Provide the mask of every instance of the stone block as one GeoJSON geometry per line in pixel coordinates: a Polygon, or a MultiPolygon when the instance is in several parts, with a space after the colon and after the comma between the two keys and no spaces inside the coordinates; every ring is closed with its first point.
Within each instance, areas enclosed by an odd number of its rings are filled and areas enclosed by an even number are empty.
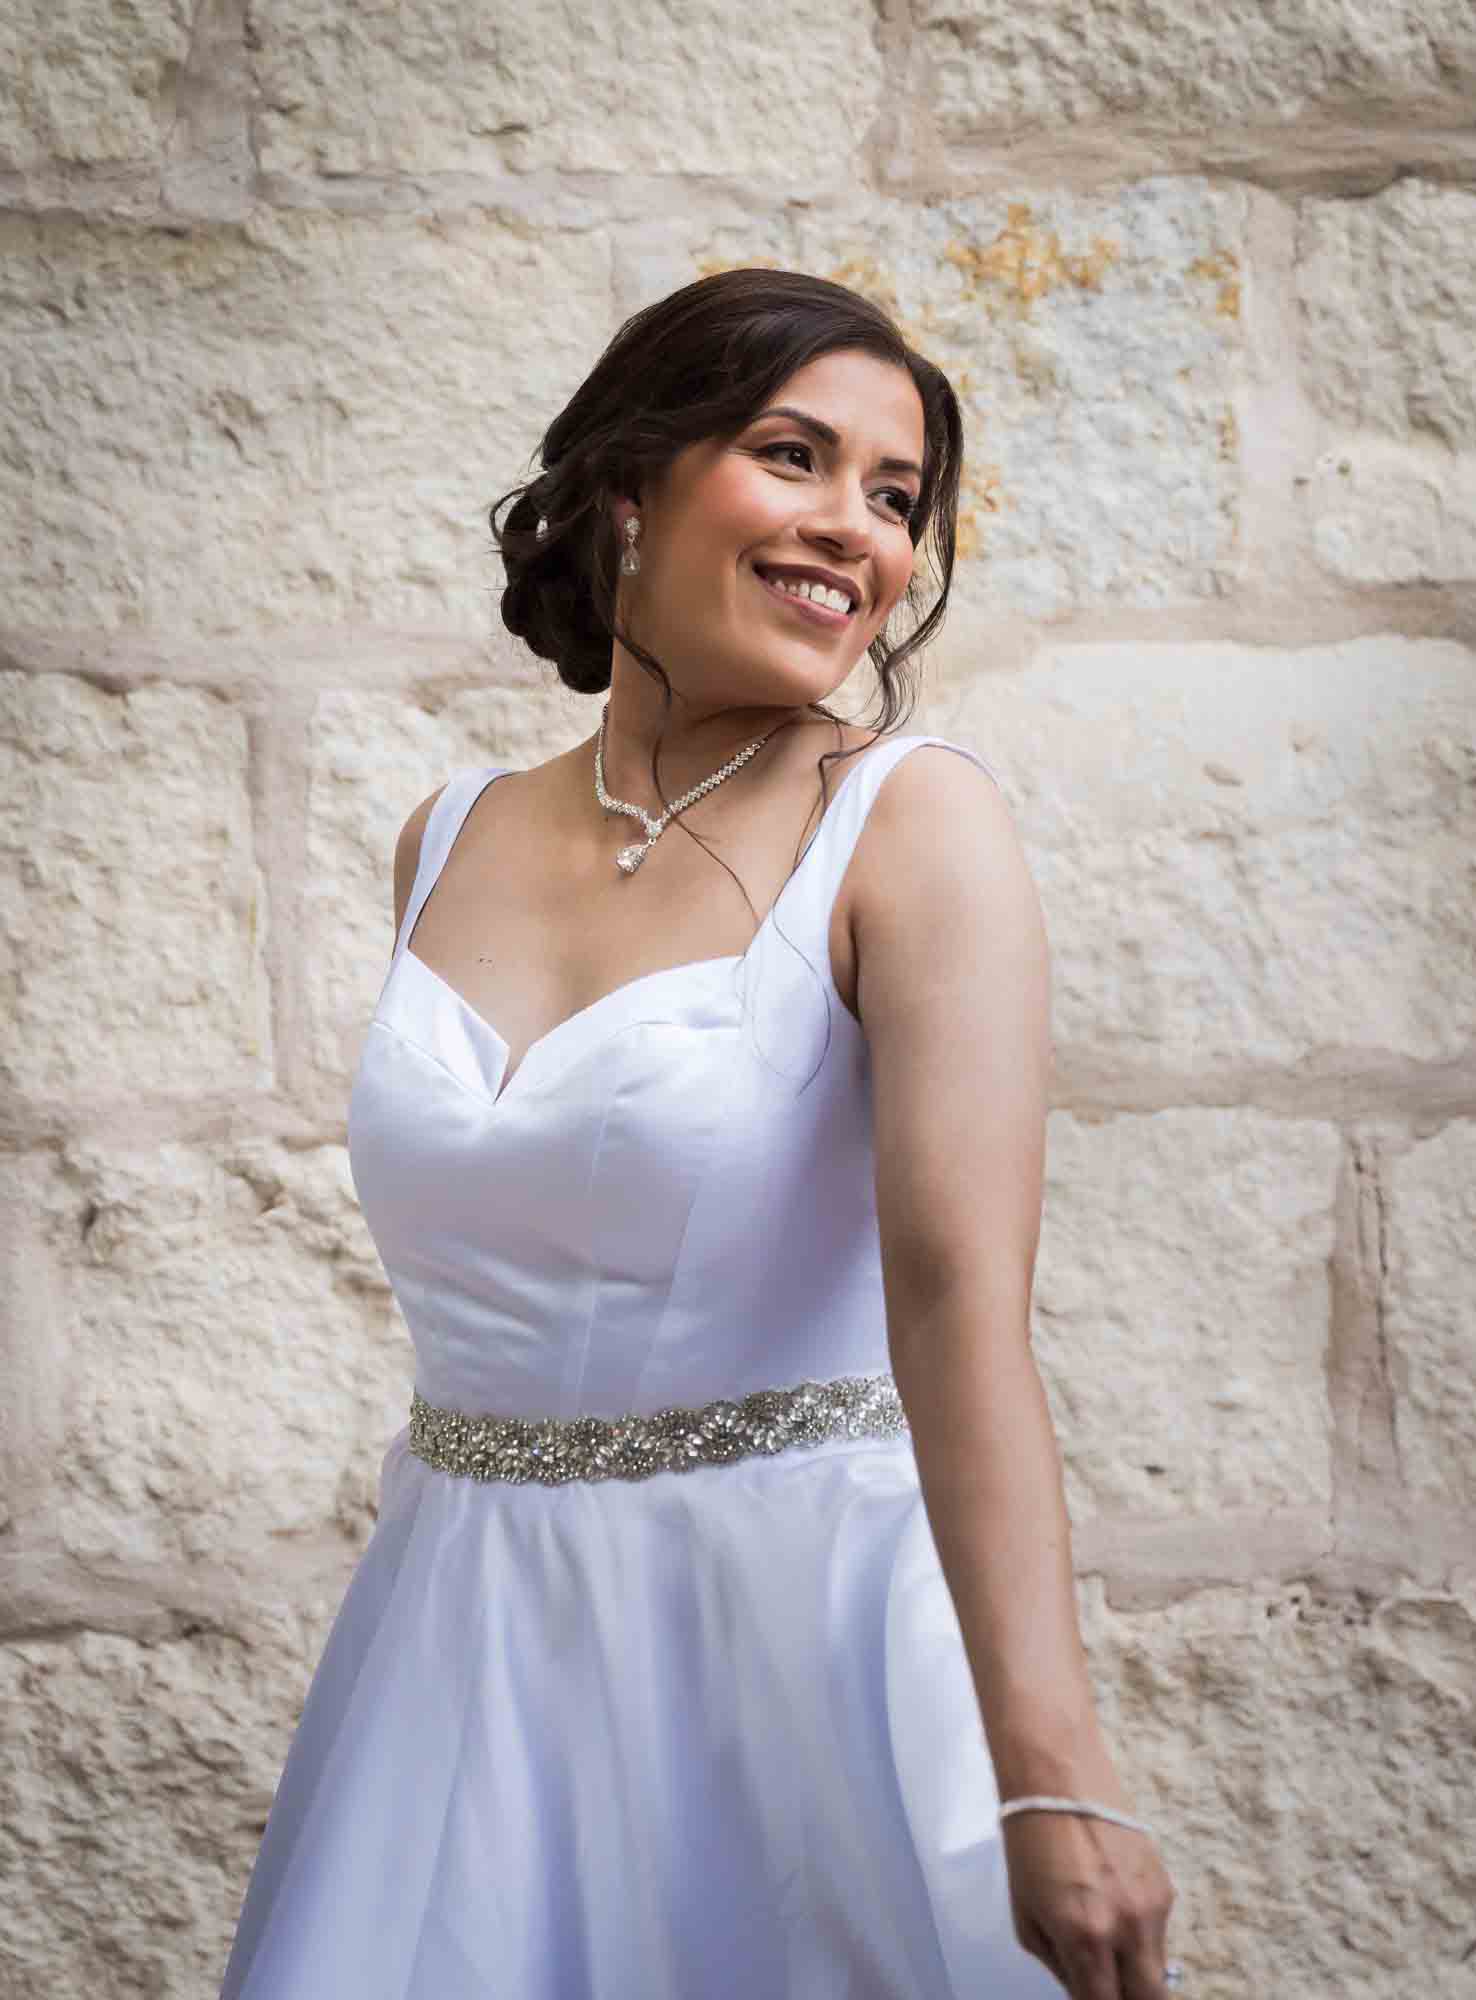
{"type": "Polygon", "coordinates": [[[44,1503],[50,1492],[57,1454],[65,1440],[64,1415],[69,1358],[65,1280],[46,1244],[44,1228],[36,1227],[36,1189],[46,1183],[52,1156],[16,1153],[0,1159],[0,1379],[7,1385],[0,1401],[0,1554],[17,1515],[44,1503]]]}
{"type": "Polygon", "coordinates": [[[1386,635],[1291,652],[1217,644],[1049,648],[1026,673],[962,675],[987,653],[988,627],[949,625],[949,658],[960,662],[957,693],[937,702],[938,728],[967,742],[999,766],[1041,891],[1052,941],[1057,1055],[1069,1080],[1115,1091],[1126,1076],[1154,1074],[1248,1089],[1257,1072],[1386,1073],[1392,1060],[1453,1061],[1470,1049],[1476,983],[1476,657],[1456,644],[1386,635]]]}
{"type": "Polygon", "coordinates": [[[358,1207],[345,1151],[334,1145],[291,1151],[264,1139],[244,1139],[215,1147],[168,1144],[144,1151],[87,1140],[68,1145],[47,1200],[54,1255],[64,1269],[70,1241],[69,1404],[65,1434],[55,1454],[50,1504],[20,1532],[45,1531],[64,1552],[100,1570],[157,1566],[165,1589],[169,1564],[234,1562],[271,1538],[361,1545],[374,1521],[383,1451],[408,1416],[414,1362],[409,1340],[358,1207]]]}
{"type": "Polygon", "coordinates": [[[860,149],[885,87],[874,10],[862,0],[797,0],[789,6],[758,0],[738,18],[714,0],[690,0],[677,10],[644,0],[615,12],[590,0],[571,0],[557,11],[512,7],[478,10],[421,0],[346,14],[330,0],[257,0],[252,9],[259,157],[267,175],[312,176],[538,173],[720,175],[770,183],[843,186],[862,173],[860,149]]]}
{"type": "Polygon", "coordinates": [[[10,0],[0,15],[0,173],[63,162],[103,166],[160,163],[175,111],[175,84],[189,51],[192,11],[189,0],[132,0],[121,6],[114,0],[10,0]]]}
{"type": "Polygon", "coordinates": [[[0,1646],[0,1701],[6,1716],[6,1755],[0,1766],[0,1956],[6,1992],[88,1996],[88,2000],[197,2000],[218,1990],[241,1902],[291,1733],[327,1630],[327,1607],[305,1612],[264,1607],[248,1637],[200,1630],[153,1643],[98,1633],[0,1646]]]}
{"type": "Polygon", "coordinates": [[[1461,0],[1230,0],[1216,7],[1157,8],[1143,0],[1101,0],[1087,10],[1063,0],[1022,11],[1009,0],[922,0],[912,58],[912,87],[943,141],[954,143],[1017,141],[1025,132],[1087,127],[1217,135],[1225,128],[1288,125],[1316,113],[1357,117],[1389,107],[1412,119],[1433,107],[1454,108],[1476,80],[1476,21],[1461,0]]]}
{"type": "MultiPolygon", "coordinates": [[[[1476,1279],[1473,1275],[1473,1251],[1476,1247],[1476,1122],[1458,1121],[1385,1161],[1387,1258],[1383,1325],[1394,1392],[1395,1432],[1402,1484],[1412,1494],[1459,1509],[1476,1510],[1476,1400],[1472,1393],[1472,1368],[1476,1353],[1476,1279]]],[[[1471,1542],[1476,1560],[1476,1521],[1473,1517],[1471,1542]]]]}
{"type": "Polygon", "coordinates": [[[1297,239],[1297,287],[1302,329],[1301,371],[1306,391],[1324,421],[1324,447],[1307,473],[1307,497],[1317,555],[1333,574],[1368,585],[1463,580],[1476,576],[1476,374],[1471,365],[1471,338],[1476,319],[1476,191],[1402,178],[1377,196],[1357,201],[1309,201],[1302,206],[1297,239]]]}
{"type": "MultiPolygon", "coordinates": [[[[1318,410],[1343,429],[1366,430],[1404,441],[1425,437],[1456,451],[1476,447],[1476,387],[1469,355],[1470,329],[1476,318],[1476,191],[1403,178],[1375,196],[1359,200],[1307,200],[1301,207],[1297,238],[1297,291],[1303,331],[1302,364],[1306,388],[1318,410]]],[[[1476,20],[1470,20],[1471,42],[1476,50],[1476,20]]]]}
{"type": "Polygon", "coordinates": [[[1159,1828],[1179,1899],[1170,1920],[1170,1948],[1187,1966],[1186,1989],[1205,2000],[1237,2000],[1277,1994],[1380,2000],[1408,1992],[1429,2000],[1468,2000],[1476,1889],[1476,1838],[1469,1803],[1476,1780],[1476,1707],[1470,1663],[1476,1640],[1476,1596],[1401,1588],[1386,1595],[1331,1595],[1313,1585],[1207,1592],[1165,1609],[1128,1616],[1111,1611],[1096,1584],[1084,1588],[1084,1630],[1110,1738],[1139,1809],[1159,1828]]]}
{"type": "Polygon", "coordinates": [[[1476,576],[1476,451],[1459,455],[1362,435],[1341,442],[1318,454],[1307,479],[1306,500],[1311,510],[1313,543],[1318,560],[1333,574],[1365,586],[1460,582],[1476,576]]]}
{"type": "Polygon", "coordinates": [[[1331,1504],[1331,1422],[1324,1375],[1330,1313],[1328,1269],[1340,1141],[1333,1127],[1239,1110],[1177,1110],[1091,1123],[1058,1111],[1052,1114],[1048,1137],[1046,1196],[1034,1302],[1033,1339],[1066,1462],[1067,1498],[1075,1521],[1100,1513],[1162,1517],[1331,1504]]]}
{"type": "Polygon", "coordinates": [[[287,623],[358,622],[490,634],[503,578],[485,518],[490,503],[525,476],[539,437],[610,336],[606,248],[595,235],[518,234],[481,211],[449,217],[368,217],[256,208],[239,228],[172,232],[0,217],[0,258],[8,277],[0,312],[0,358],[10,385],[0,411],[0,527],[11,553],[6,620],[39,629],[254,633],[287,623]]]}
{"type": "Polygon", "coordinates": [[[272,1072],[270,1001],[262,953],[267,921],[264,884],[255,859],[245,720],[237,708],[200,689],[154,684],[115,694],[68,675],[0,673],[0,978],[0,1078],[10,1089],[41,1098],[181,1097],[268,1085],[272,1072]]]}

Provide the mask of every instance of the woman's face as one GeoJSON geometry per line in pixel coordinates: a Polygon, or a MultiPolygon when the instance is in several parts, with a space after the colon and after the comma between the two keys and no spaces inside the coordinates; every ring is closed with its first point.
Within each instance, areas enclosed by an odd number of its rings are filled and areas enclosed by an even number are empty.
{"type": "Polygon", "coordinates": [[[677,691],[698,707],[800,707],[824,699],[839,687],[905,592],[915,555],[906,523],[920,491],[925,419],[919,394],[908,372],[861,351],[843,350],[826,354],[795,372],[735,439],[690,445],[643,493],[639,505],[622,502],[616,516],[618,531],[631,511],[641,516],[639,576],[620,579],[619,616],[633,637],[662,663],[677,691]],[[786,595],[776,577],[818,568],[852,588],[852,606],[845,614],[786,595]]]}

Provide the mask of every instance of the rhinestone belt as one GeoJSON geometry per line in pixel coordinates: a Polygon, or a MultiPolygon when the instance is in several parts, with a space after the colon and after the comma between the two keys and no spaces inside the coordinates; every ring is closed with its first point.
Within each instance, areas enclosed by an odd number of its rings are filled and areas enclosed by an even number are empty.
{"type": "Polygon", "coordinates": [[[909,1427],[892,1375],[883,1373],[755,1391],[738,1400],[717,1400],[696,1408],[669,1407],[649,1415],[583,1416],[565,1420],[477,1416],[435,1407],[414,1391],[409,1422],[409,1450],[435,1469],[461,1477],[556,1484],[578,1479],[644,1479],[662,1471],[683,1471],[837,1438],[901,1436],[909,1427]]]}

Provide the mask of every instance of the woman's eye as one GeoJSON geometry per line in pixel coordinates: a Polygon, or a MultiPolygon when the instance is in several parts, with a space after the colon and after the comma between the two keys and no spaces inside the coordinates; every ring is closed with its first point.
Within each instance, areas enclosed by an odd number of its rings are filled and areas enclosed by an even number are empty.
{"type": "Polygon", "coordinates": [[[811,457],[811,449],[808,445],[797,442],[782,442],[760,448],[759,455],[763,457],[770,457],[777,453],[790,452],[799,452],[804,454],[807,460],[811,457]]]}
{"type": "MultiPolygon", "coordinates": [[[[797,452],[803,454],[808,462],[812,457],[812,448],[807,444],[797,441],[781,441],[758,449],[758,456],[768,458],[780,453],[797,452]]],[[[890,498],[895,504],[895,510],[904,521],[910,519],[916,504],[913,495],[905,489],[883,489],[883,497],[890,498]]]]}

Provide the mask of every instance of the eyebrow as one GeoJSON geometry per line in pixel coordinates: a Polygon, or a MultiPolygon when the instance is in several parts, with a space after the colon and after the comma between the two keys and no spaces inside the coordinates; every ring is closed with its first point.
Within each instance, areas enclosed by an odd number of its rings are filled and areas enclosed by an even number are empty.
{"type": "MultiPolygon", "coordinates": [[[[755,421],[773,417],[785,417],[800,425],[832,448],[840,443],[840,434],[830,425],[817,417],[794,406],[783,405],[766,408],[755,421]]],[[[912,460],[894,457],[884,457],[879,463],[882,470],[908,472],[922,478],[922,467],[912,460]]]]}

